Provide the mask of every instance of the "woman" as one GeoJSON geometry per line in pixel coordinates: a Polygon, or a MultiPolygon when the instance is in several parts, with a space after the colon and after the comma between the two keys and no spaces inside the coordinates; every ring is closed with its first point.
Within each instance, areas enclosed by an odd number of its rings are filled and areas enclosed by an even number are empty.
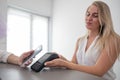
{"type": "Polygon", "coordinates": [[[113,28],[113,24],[112,22],[110,10],[107,4],[101,1],[94,1],[88,8],[86,12],[86,18],[85,16],[86,26],[87,30],[88,28],[88,33],[84,36],[78,39],[76,44],[76,48],[72,59],[71,61],[66,60],[64,57],[60,56],[60,58],[50,61],[45,63],[46,66],[54,66],[65,67],[71,69],[85,72],[99,76],[100,76],[108,80],[113,80],[115,79],[115,75],[112,68],[115,62],[119,55],[120,51],[120,36],[117,34],[115,32],[113,28]]]}
{"type": "MultiPolygon", "coordinates": [[[[20,66],[25,58],[32,54],[34,51],[35,50],[32,50],[25,52],[19,57],[11,53],[0,50],[0,62],[8,63],[13,64],[19,65],[20,66]]],[[[28,66],[31,62],[31,61],[27,63],[24,67],[28,66]]]]}

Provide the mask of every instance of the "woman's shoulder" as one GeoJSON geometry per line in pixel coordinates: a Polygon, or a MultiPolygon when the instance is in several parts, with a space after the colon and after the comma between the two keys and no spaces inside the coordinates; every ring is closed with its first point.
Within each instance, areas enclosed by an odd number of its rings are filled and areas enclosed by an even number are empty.
{"type": "Polygon", "coordinates": [[[80,44],[83,40],[84,42],[84,40],[87,36],[85,34],[84,36],[80,36],[77,40],[77,44],[80,44]]]}
{"type": "Polygon", "coordinates": [[[78,39],[79,41],[84,39],[87,38],[87,35],[85,35],[78,37],[77,41],[78,39]]]}

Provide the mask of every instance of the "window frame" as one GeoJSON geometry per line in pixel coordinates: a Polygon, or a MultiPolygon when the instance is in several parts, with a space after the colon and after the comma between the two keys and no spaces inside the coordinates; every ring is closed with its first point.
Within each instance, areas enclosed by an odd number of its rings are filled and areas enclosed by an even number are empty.
{"type": "MultiPolygon", "coordinates": [[[[31,17],[30,20],[31,18],[30,23],[31,21],[30,26],[30,47],[28,48],[33,49],[33,45],[32,47],[33,42],[32,39],[33,41],[32,36],[32,25],[33,17],[32,16],[34,15],[47,18],[48,20],[48,28],[47,32],[48,30],[47,35],[47,40],[48,38],[47,42],[48,40],[47,44],[48,42],[47,46],[48,44],[47,49],[47,51],[50,51],[52,48],[52,30],[51,21],[51,17],[42,15],[39,14],[26,9],[15,7],[8,5],[7,10],[8,11],[10,9],[14,9],[24,12],[29,13],[31,17]]],[[[8,12],[7,15],[8,17],[8,12]]]]}

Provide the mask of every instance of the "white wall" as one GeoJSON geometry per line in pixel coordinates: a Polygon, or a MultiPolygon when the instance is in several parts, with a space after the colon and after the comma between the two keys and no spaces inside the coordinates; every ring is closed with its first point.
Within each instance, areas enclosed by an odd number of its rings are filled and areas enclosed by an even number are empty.
{"type": "MultiPolygon", "coordinates": [[[[94,0],[54,0],[53,15],[53,43],[52,41],[53,45],[52,50],[57,52],[61,54],[66,57],[66,58],[71,59],[74,52],[75,44],[78,37],[84,35],[86,31],[84,20],[84,17],[86,9],[94,0]]],[[[104,1],[109,5],[111,10],[113,21],[115,27],[114,28],[116,32],[120,34],[120,31],[117,30],[120,30],[120,26],[119,28],[120,22],[120,11],[119,6],[120,0],[102,0],[104,1]]],[[[120,68],[120,62],[117,62],[115,65],[115,70],[118,76],[119,73],[120,75],[120,71],[117,69],[120,68]]],[[[117,80],[120,80],[120,79],[119,75],[117,80]]]]}
{"type": "Polygon", "coordinates": [[[84,24],[84,17],[86,9],[91,2],[90,0],[86,1],[80,0],[54,0],[53,18],[53,19],[53,47],[52,47],[54,52],[55,51],[56,51],[62,54],[68,58],[68,59],[72,59],[71,58],[73,54],[77,38],[80,36],[84,35],[86,32],[84,24]],[[86,4],[83,4],[84,3],[86,4]]]}
{"type": "Polygon", "coordinates": [[[5,46],[6,42],[6,39],[5,35],[6,31],[6,26],[7,16],[6,18],[7,12],[7,0],[0,0],[0,49],[1,49],[5,50],[6,48],[6,44],[5,46]]]}

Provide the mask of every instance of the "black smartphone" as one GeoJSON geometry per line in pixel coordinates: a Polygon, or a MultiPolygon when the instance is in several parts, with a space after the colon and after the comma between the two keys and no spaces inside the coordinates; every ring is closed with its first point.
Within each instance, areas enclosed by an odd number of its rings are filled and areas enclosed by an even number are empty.
{"type": "Polygon", "coordinates": [[[36,72],[38,72],[42,70],[45,66],[44,63],[48,61],[50,61],[54,59],[59,58],[58,54],[51,52],[49,52],[45,54],[34,63],[31,67],[32,70],[36,72]]]}
{"type": "Polygon", "coordinates": [[[33,54],[24,59],[22,65],[21,63],[21,67],[24,67],[26,63],[32,59],[39,53],[42,51],[42,45],[39,46],[35,49],[33,54]]]}

